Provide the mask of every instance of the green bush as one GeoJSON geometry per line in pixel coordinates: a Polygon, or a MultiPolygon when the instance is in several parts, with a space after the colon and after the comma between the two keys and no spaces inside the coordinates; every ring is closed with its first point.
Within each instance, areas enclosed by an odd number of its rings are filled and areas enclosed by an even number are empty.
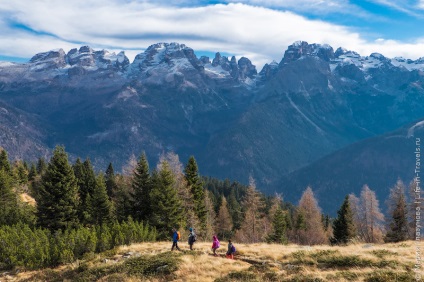
{"type": "Polygon", "coordinates": [[[26,269],[36,269],[65,263],[69,263],[82,258],[87,254],[109,250],[125,242],[131,243],[156,240],[156,230],[151,228],[147,225],[129,220],[131,221],[120,224],[116,222],[109,225],[104,225],[95,228],[83,227],[63,231],[59,230],[53,233],[46,229],[32,228],[25,224],[19,224],[12,226],[0,226],[0,270],[7,270],[16,267],[22,267],[26,269]]]}

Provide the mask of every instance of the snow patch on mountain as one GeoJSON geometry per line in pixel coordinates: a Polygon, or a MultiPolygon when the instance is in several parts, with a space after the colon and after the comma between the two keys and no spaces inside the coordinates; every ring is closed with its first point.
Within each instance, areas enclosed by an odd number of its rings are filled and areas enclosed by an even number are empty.
{"type": "Polygon", "coordinates": [[[418,122],[414,125],[408,129],[407,138],[411,138],[414,134],[415,129],[418,128],[423,127],[424,125],[424,120],[419,122],[418,122]]]}

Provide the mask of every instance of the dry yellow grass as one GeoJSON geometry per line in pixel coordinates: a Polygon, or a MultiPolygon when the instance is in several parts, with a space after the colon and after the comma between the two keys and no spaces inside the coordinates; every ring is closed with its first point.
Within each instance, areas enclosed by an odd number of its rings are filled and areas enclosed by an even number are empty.
{"type": "MultiPolygon", "coordinates": [[[[166,278],[173,281],[213,281],[220,277],[225,281],[244,281],[231,278],[230,273],[236,274],[242,277],[249,275],[256,277],[254,281],[309,281],[307,280],[294,280],[304,277],[320,279],[315,281],[365,281],[369,276],[382,271],[384,278],[371,281],[411,281],[412,269],[416,259],[415,250],[415,243],[411,241],[395,244],[358,244],[346,246],[310,246],[263,244],[241,244],[235,243],[237,250],[237,260],[225,259],[226,244],[222,241],[222,246],[218,251],[219,257],[212,257],[211,242],[196,242],[194,251],[189,251],[187,243],[183,242],[179,244],[182,251],[178,268],[172,275],[172,278],[166,278]],[[357,258],[360,265],[337,265],[338,261],[332,266],[332,260],[333,258],[348,259],[357,258]],[[408,276],[403,280],[396,280],[398,275],[408,276]],[[360,262],[372,262],[368,267],[360,262]],[[315,258],[318,256],[322,256],[320,261],[315,258]]],[[[129,251],[143,255],[155,255],[170,251],[172,242],[157,242],[155,243],[143,243],[120,247],[116,250],[116,254],[108,254],[108,258],[118,264],[125,260],[122,256],[129,251]]],[[[114,274],[109,277],[104,277],[96,281],[164,281],[164,277],[143,278],[131,277],[125,274],[114,274]]],[[[31,278],[40,277],[40,271],[20,273],[10,278],[0,277],[0,281],[32,281],[31,278]]],[[[104,260],[105,255],[97,255],[88,262],[91,267],[101,267],[111,263],[104,260]]],[[[74,263],[51,271],[69,271],[77,268],[79,263],[74,263]]]]}
{"type": "Polygon", "coordinates": [[[36,203],[35,199],[26,193],[21,193],[20,196],[21,200],[26,203],[27,203],[32,206],[35,206],[36,204],[36,203]]]}

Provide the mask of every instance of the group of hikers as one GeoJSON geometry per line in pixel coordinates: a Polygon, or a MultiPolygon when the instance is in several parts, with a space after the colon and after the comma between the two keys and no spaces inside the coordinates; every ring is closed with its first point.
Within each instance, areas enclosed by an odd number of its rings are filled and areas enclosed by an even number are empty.
{"type": "MultiPolygon", "coordinates": [[[[181,250],[178,245],[178,241],[181,240],[181,236],[179,231],[175,228],[172,229],[173,234],[172,236],[173,244],[171,250],[172,251],[173,251],[175,247],[177,250],[182,251],[181,250]]],[[[193,250],[193,245],[197,240],[197,236],[194,229],[190,227],[189,230],[190,232],[188,238],[188,243],[190,247],[190,250],[193,250]]],[[[234,259],[234,255],[236,251],[236,250],[231,240],[228,240],[228,248],[226,253],[226,257],[232,259],[234,259]]],[[[220,248],[220,242],[215,234],[213,237],[212,249],[214,257],[219,255],[216,252],[217,249],[220,248]]]]}

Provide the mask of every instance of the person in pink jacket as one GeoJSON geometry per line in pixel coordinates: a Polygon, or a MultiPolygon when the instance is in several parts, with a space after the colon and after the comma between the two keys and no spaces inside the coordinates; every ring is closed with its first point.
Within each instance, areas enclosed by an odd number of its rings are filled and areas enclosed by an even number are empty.
{"type": "Polygon", "coordinates": [[[214,235],[213,237],[213,241],[212,248],[214,257],[215,256],[217,256],[216,251],[220,246],[220,243],[216,235],[214,235]]]}

